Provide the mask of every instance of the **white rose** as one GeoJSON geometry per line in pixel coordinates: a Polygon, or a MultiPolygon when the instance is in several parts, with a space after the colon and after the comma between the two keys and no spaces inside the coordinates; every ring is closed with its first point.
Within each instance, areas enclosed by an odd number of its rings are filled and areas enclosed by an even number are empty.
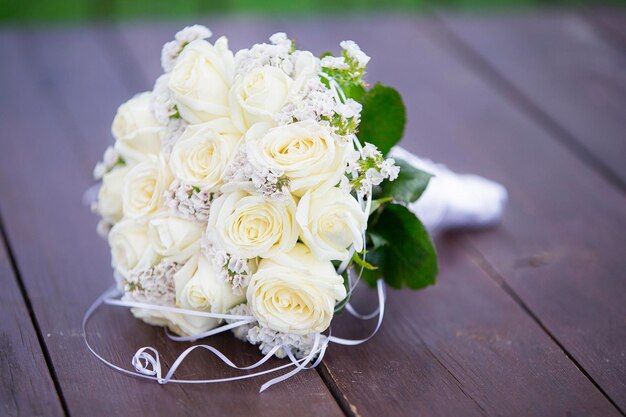
{"type": "Polygon", "coordinates": [[[117,167],[105,174],[102,179],[102,184],[99,190],[97,200],[97,212],[104,218],[113,222],[119,221],[122,217],[123,212],[122,207],[122,194],[124,179],[126,175],[131,169],[127,166],[123,166],[121,167],[117,167]]]}
{"type": "Polygon", "coordinates": [[[314,77],[319,77],[320,67],[320,60],[308,51],[297,51],[293,54],[295,63],[294,66],[294,83],[292,86],[292,92],[298,92],[307,84],[308,80],[314,77]]]}
{"type": "Polygon", "coordinates": [[[118,109],[112,125],[112,133],[116,140],[115,144],[115,148],[128,164],[134,164],[143,160],[148,155],[154,155],[158,154],[161,148],[161,139],[165,131],[163,126],[159,124],[154,116],[152,109],[152,92],[144,92],[135,96],[128,101],[121,105],[118,109]]]}
{"type": "Polygon", "coordinates": [[[339,182],[346,168],[346,155],[349,144],[336,141],[326,127],[312,120],[307,120],[299,122],[271,128],[266,124],[255,124],[245,135],[247,155],[250,162],[256,169],[261,171],[266,167],[272,168],[283,171],[290,180],[289,191],[298,196],[302,196],[309,190],[319,188],[331,188],[339,182]]]}
{"type": "MultiPolygon", "coordinates": [[[[245,295],[238,296],[234,295],[230,284],[220,280],[210,260],[203,256],[193,258],[174,275],[177,305],[181,308],[206,312],[223,314],[228,312],[232,307],[245,301],[245,295]]],[[[223,321],[219,319],[179,314],[173,314],[168,318],[180,329],[179,334],[188,335],[194,335],[212,329],[223,321]]]]}
{"type": "Polygon", "coordinates": [[[156,253],[173,261],[181,262],[184,261],[200,251],[200,240],[204,229],[201,224],[178,217],[168,213],[162,213],[149,220],[147,234],[151,245],[156,253]]]}
{"type": "Polygon", "coordinates": [[[186,45],[178,58],[169,78],[168,86],[174,101],[182,118],[193,124],[204,122],[229,115],[229,92],[234,78],[234,58],[232,53],[228,48],[228,42],[225,37],[221,37],[212,45],[204,40],[196,40],[186,45]]]}
{"type": "Polygon", "coordinates": [[[151,156],[135,166],[129,171],[124,180],[124,184],[122,194],[122,203],[124,216],[132,218],[137,218],[149,215],[155,213],[163,204],[164,196],[164,192],[169,186],[172,180],[169,168],[162,157],[158,157],[151,156]]]}
{"type": "Polygon", "coordinates": [[[108,242],[111,249],[112,265],[124,278],[128,278],[130,272],[134,270],[150,267],[156,258],[156,255],[149,242],[146,224],[132,219],[124,219],[113,226],[108,236],[108,242]]]}
{"type": "Polygon", "coordinates": [[[262,66],[254,69],[244,76],[237,79],[230,92],[230,100],[231,116],[236,126],[243,132],[255,123],[262,122],[273,123],[275,114],[286,104],[293,81],[282,69],[270,66],[262,66]]]}
{"type": "Polygon", "coordinates": [[[211,206],[207,231],[226,252],[242,258],[268,257],[275,254],[291,250],[298,240],[298,229],[295,219],[296,203],[290,196],[280,201],[269,201],[258,195],[253,195],[243,191],[238,191],[225,194],[214,200],[211,206]]]}
{"type": "Polygon", "coordinates": [[[172,322],[166,317],[172,313],[165,312],[149,309],[135,308],[131,308],[130,310],[134,317],[145,322],[147,324],[154,326],[165,326],[169,327],[172,331],[178,333],[180,329],[172,324],[172,322]]]}
{"type": "Polygon", "coordinates": [[[337,188],[333,187],[325,191],[309,193],[305,194],[299,201],[296,215],[296,219],[301,229],[300,238],[311,250],[317,258],[327,260],[346,260],[349,256],[348,247],[353,244],[356,251],[361,252],[364,246],[362,234],[367,224],[367,217],[361,209],[356,199],[352,196],[337,188]]]}
{"type": "Polygon", "coordinates": [[[225,169],[229,164],[240,142],[241,135],[229,119],[223,118],[200,124],[188,126],[173,147],[170,158],[170,167],[174,176],[185,183],[207,190],[212,189],[220,185],[225,169]]]}
{"type": "Polygon", "coordinates": [[[282,253],[272,258],[261,260],[257,271],[252,277],[247,290],[247,302],[253,314],[261,325],[276,331],[301,335],[322,332],[328,328],[332,319],[336,302],[346,297],[346,290],[343,283],[343,278],[337,274],[331,262],[317,259],[306,246],[298,243],[290,253],[282,253]]]}

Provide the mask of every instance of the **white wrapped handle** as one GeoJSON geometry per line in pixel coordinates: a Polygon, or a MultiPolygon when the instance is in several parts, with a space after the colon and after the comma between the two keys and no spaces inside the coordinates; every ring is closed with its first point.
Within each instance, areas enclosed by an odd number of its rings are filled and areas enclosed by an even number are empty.
{"type": "Polygon", "coordinates": [[[508,199],[507,189],[500,184],[476,175],[454,173],[444,166],[416,156],[401,147],[395,147],[391,150],[390,155],[406,161],[415,167],[434,175],[424,193],[418,201],[409,205],[409,209],[417,215],[431,233],[440,232],[451,229],[472,228],[483,228],[493,226],[499,223],[508,199]]]}

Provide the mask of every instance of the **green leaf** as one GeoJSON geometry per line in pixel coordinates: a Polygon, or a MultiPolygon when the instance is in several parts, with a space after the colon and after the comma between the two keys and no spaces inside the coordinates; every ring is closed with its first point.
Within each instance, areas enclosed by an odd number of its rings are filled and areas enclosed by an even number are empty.
{"type": "Polygon", "coordinates": [[[393,181],[384,181],[381,185],[381,195],[377,197],[388,198],[393,198],[393,200],[409,203],[413,202],[419,199],[427,187],[432,175],[424,171],[419,170],[403,160],[395,158],[396,163],[400,168],[399,176],[393,181]]]}
{"type": "Polygon", "coordinates": [[[360,101],[363,107],[361,115],[361,122],[359,126],[359,131],[357,135],[361,142],[369,142],[376,146],[385,155],[402,137],[406,121],[406,111],[401,96],[396,90],[390,87],[377,84],[368,91],[367,91],[360,101]]]}
{"type": "Polygon", "coordinates": [[[370,214],[377,210],[377,209],[385,204],[390,202],[393,201],[393,197],[384,197],[373,200],[371,205],[370,214]]]}
{"type": "Polygon", "coordinates": [[[357,252],[354,252],[352,259],[356,264],[362,267],[367,270],[376,270],[379,268],[361,258],[357,252]]]}
{"type": "Polygon", "coordinates": [[[357,102],[361,102],[366,92],[365,88],[361,82],[350,81],[342,82],[340,80],[339,84],[345,94],[347,98],[351,98],[357,102]]]}
{"type": "Polygon", "coordinates": [[[180,119],[181,117],[180,113],[177,106],[175,104],[173,108],[176,111],[171,115],[168,117],[171,119],[180,119]]]}
{"type": "MultiPolygon", "coordinates": [[[[377,235],[379,234],[373,233],[369,233],[368,231],[368,237],[373,245],[373,249],[377,249],[383,246],[388,244],[384,237],[377,235]]],[[[371,256],[376,252],[368,251],[368,256],[371,256]]],[[[376,265],[376,262],[372,263],[376,265]]]]}
{"type": "Polygon", "coordinates": [[[363,270],[363,277],[370,285],[374,285],[378,277],[382,276],[387,284],[394,288],[404,288],[419,289],[434,284],[438,272],[437,257],[435,249],[426,230],[417,217],[404,206],[399,204],[390,204],[385,206],[376,222],[368,227],[371,241],[376,243],[375,248],[368,251],[367,260],[380,268],[376,271],[363,270]]]}

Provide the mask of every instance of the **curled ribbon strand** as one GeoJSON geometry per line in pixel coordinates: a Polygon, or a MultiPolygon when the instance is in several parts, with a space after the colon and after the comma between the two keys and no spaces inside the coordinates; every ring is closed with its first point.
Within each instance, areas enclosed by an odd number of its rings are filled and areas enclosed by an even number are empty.
{"type": "MultiPolygon", "coordinates": [[[[355,317],[362,320],[368,320],[378,315],[378,322],[373,332],[366,338],[357,340],[347,339],[333,336],[329,333],[328,337],[322,339],[321,334],[316,334],[313,346],[309,354],[298,360],[287,346],[276,346],[255,363],[245,366],[240,366],[231,361],[228,357],[213,346],[202,344],[192,346],[181,352],[164,377],[158,350],[152,347],[143,347],[137,350],[131,361],[134,370],[129,370],[114,364],[103,357],[92,347],[87,338],[87,323],[99,307],[103,305],[120,306],[130,308],[148,308],[156,310],[198,315],[200,312],[169,307],[125,301],[113,298],[120,295],[118,290],[113,288],[107,290],[97,298],[84,315],[82,322],[83,338],[88,349],[99,360],[113,369],[124,374],[156,381],[160,384],[174,383],[193,384],[200,384],[226,382],[251,378],[276,372],[294,366],[292,370],[265,383],[260,388],[260,393],[277,383],[288,379],[303,370],[317,367],[321,362],[330,343],[352,346],[360,344],[372,338],[380,328],[384,315],[385,289],[383,280],[378,280],[377,287],[379,306],[374,312],[364,315],[358,314],[351,305],[347,304],[346,310],[355,317]],[[173,378],[176,371],[190,353],[198,349],[207,350],[231,368],[243,371],[256,369],[267,362],[278,350],[282,349],[286,351],[289,359],[289,363],[253,373],[225,378],[196,380],[180,379],[173,378]]],[[[191,337],[183,337],[168,335],[170,339],[177,341],[194,341],[200,338],[206,337],[250,323],[255,319],[251,316],[204,313],[208,317],[224,318],[238,320],[233,323],[227,324],[202,334],[191,337]]]]}
{"type": "MultiPolygon", "coordinates": [[[[122,373],[156,381],[160,384],[174,383],[197,384],[225,382],[245,379],[272,373],[293,366],[292,370],[263,384],[260,388],[260,393],[273,385],[290,378],[305,369],[312,369],[320,364],[330,343],[353,346],[366,342],[374,336],[380,328],[383,320],[386,295],[383,279],[378,279],[377,288],[379,305],[371,314],[362,314],[356,311],[349,301],[352,294],[361,278],[363,271],[361,266],[357,279],[353,280],[351,272],[348,268],[355,248],[350,248],[350,257],[339,266],[337,273],[342,274],[348,269],[349,287],[346,298],[345,309],[354,317],[361,320],[369,320],[378,317],[377,326],[367,338],[355,340],[333,336],[329,328],[329,335],[322,340],[321,335],[316,333],[313,346],[309,354],[298,360],[287,346],[276,346],[257,362],[247,366],[238,366],[219,350],[209,345],[201,344],[189,347],[179,355],[163,378],[159,351],[152,347],[143,347],[137,350],[131,361],[134,371],[120,367],[110,362],[97,353],[87,340],[86,329],[87,323],[96,310],[103,304],[131,308],[139,308],[204,317],[234,320],[232,322],[194,336],[178,336],[165,332],[172,341],[191,342],[257,321],[253,316],[210,313],[167,306],[162,306],[119,299],[120,293],[114,288],[105,291],[90,307],[83,318],[82,324],[83,336],[87,347],[93,355],[108,366],[122,373]],[[188,355],[196,349],[203,349],[212,353],[225,364],[237,370],[252,370],[264,364],[280,349],[286,350],[290,363],[254,373],[226,378],[197,380],[173,379],[173,375],[188,355]],[[317,357],[312,365],[307,366],[317,357]]],[[[321,71],[320,77],[327,79],[331,90],[337,102],[346,102],[347,98],[342,89],[334,79],[321,71]]],[[[365,197],[357,195],[358,201],[362,211],[369,217],[372,204],[371,188],[365,197]]],[[[363,150],[358,138],[352,134],[352,141],[355,148],[363,155],[363,150]]],[[[363,231],[363,241],[365,241],[365,231],[363,231]]]]}

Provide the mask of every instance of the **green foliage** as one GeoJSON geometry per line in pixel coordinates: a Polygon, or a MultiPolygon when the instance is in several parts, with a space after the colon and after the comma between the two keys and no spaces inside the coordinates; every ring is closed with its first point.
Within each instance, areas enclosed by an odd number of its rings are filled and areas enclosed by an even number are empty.
{"type": "MultiPolygon", "coordinates": [[[[200,17],[203,21],[218,14],[220,18],[225,14],[250,13],[259,14],[266,18],[279,16],[285,14],[298,17],[309,16],[313,13],[338,13],[372,11],[411,13],[431,11],[433,6],[453,10],[507,9],[512,7],[555,6],[579,6],[585,3],[581,0],[443,0],[439,1],[425,0],[388,0],[384,2],[369,0],[338,1],[334,0],[269,0],[261,2],[257,0],[213,0],[209,1],[187,0],[172,1],[168,0],[33,0],[24,1],[14,0],[0,0],[0,22],[86,22],[92,20],[105,20],[116,21],[134,19],[190,19],[193,23],[200,17]]],[[[599,4],[618,6],[624,6],[624,0],[601,0],[599,4]]]]}
{"type": "Polygon", "coordinates": [[[349,80],[348,81],[340,82],[339,84],[345,94],[347,98],[351,98],[358,102],[362,101],[366,91],[362,83],[349,80]]]}
{"type": "Polygon", "coordinates": [[[370,213],[371,213],[375,212],[378,208],[384,204],[394,201],[392,197],[382,197],[372,200],[372,203],[370,213]]]}
{"type": "Polygon", "coordinates": [[[354,252],[352,259],[354,263],[368,270],[373,271],[378,269],[379,268],[375,266],[361,258],[357,252],[354,252]]]}
{"type": "Polygon", "coordinates": [[[371,216],[368,228],[369,241],[372,247],[367,254],[367,261],[372,264],[378,266],[379,270],[363,270],[363,277],[370,285],[374,285],[377,279],[382,276],[387,284],[394,288],[404,288],[419,289],[434,284],[438,272],[437,257],[435,249],[426,230],[417,217],[404,206],[399,204],[389,204],[380,207],[375,215],[371,216]]]}
{"type": "Polygon", "coordinates": [[[404,104],[400,95],[396,90],[390,87],[377,84],[372,88],[366,92],[360,101],[363,106],[359,131],[357,136],[362,143],[368,142],[376,146],[385,155],[402,137],[406,121],[406,112],[404,104]]]}
{"type": "Polygon", "coordinates": [[[398,158],[394,158],[396,163],[400,168],[400,172],[398,178],[393,181],[385,181],[381,184],[380,191],[380,195],[375,196],[378,198],[391,198],[396,201],[401,201],[406,203],[410,203],[418,200],[427,187],[432,175],[426,172],[420,170],[414,167],[407,162],[398,158]]]}
{"type": "Polygon", "coordinates": [[[174,113],[168,117],[170,117],[170,119],[181,119],[181,116],[179,111],[177,105],[173,105],[174,113]]]}

